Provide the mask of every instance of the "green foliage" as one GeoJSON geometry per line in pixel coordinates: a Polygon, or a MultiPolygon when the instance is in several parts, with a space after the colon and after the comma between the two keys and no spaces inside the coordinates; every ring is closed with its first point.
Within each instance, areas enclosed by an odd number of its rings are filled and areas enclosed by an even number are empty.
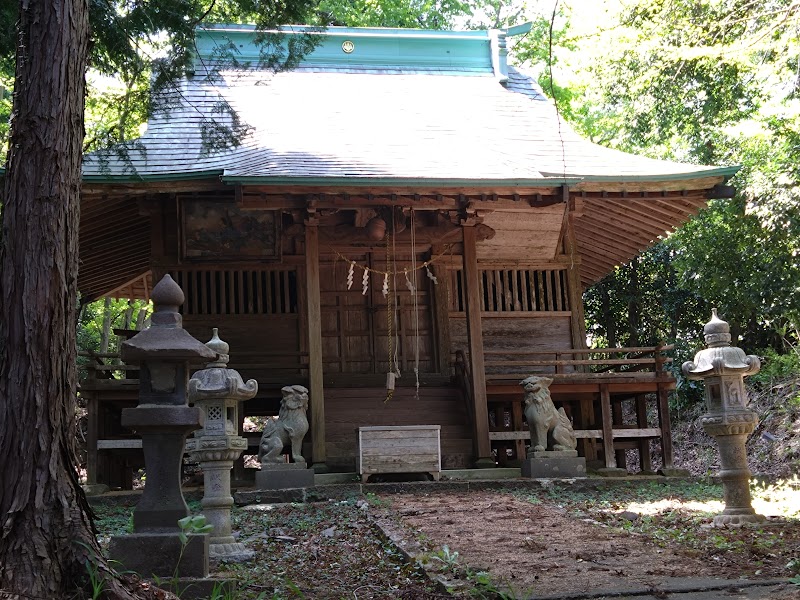
{"type": "MultiPolygon", "coordinates": [[[[140,300],[110,299],[102,299],[87,304],[82,307],[78,317],[77,346],[79,352],[87,352],[98,353],[102,350],[104,331],[107,336],[105,352],[110,353],[119,353],[120,338],[113,333],[113,329],[133,329],[137,323],[144,325],[148,316],[153,311],[149,303],[140,300]],[[108,328],[103,327],[107,321],[108,328]]],[[[85,356],[78,356],[78,364],[81,378],[86,375],[85,366],[91,359],[85,356]]],[[[124,377],[124,372],[116,373],[112,371],[111,376],[124,377]]]]}
{"type": "Polygon", "coordinates": [[[179,538],[184,546],[188,543],[190,534],[203,534],[213,532],[213,525],[207,523],[206,517],[202,515],[190,515],[178,520],[179,532],[179,538]]]}
{"type": "MultiPolygon", "coordinates": [[[[573,91],[570,87],[561,85],[553,75],[553,69],[558,67],[559,61],[557,49],[575,50],[574,42],[569,38],[569,22],[565,17],[563,10],[557,5],[555,15],[534,15],[531,21],[531,30],[519,40],[513,40],[512,61],[524,66],[535,74],[538,83],[547,95],[555,100],[560,113],[569,120],[576,120],[573,104],[574,96],[573,91]]],[[[513,20],[502,25],[514,25],[513,20]]]]}
{"type": "Polygon", "coordinates": [[[441,549],[429,555],[431,559],[440,563],[446,571],[453,571],[457,566],[459,553],[456,551],[451,551],[448,545],[444,545],[441,549]]]}
{"type": "Polygon", "coordinates": [[[402,28],[447,29],[454,27],[457,18],[471,14],[471,2],[457,0],[383,0],[379,2],[375,0],[322,0],[319,5],[320,12],[333,25],[357,27],[391,27],[402,28]]]}
{"type": "Polygon", "coordinates": [[[484,571],[475,571],[467,568],[464,575],[472,587],[466,591],[470,597],[490,600],[517,600],[518,597],[510,587],[506,590],[500,589],[493,581],[489,573],[484,571]]]}
{"type": "MultiPolygon", "coordinates": [[[[318,43],[313,35],[298,36],[286,45],[278,44],[276,35],[268,32],[281,25],[294,23],[325,24],[313,0],[295,0],[277,3],[254,0],[222,0],[210,3],[203,0],[90,0],[89,5],[91,32],[88,96],[86,106],[86,151],[108,149],[108,155],[123,159],[138,147],[129,141],[137,137],[148,116],[154,112],[169,110],[181,97],[177,84],[180,78],[193,70],[195,30],[207,23],[253,23],[262,34],[256,39],[262,50],[258,66],[277,71],[291,68],[318,43]]],[[[14,71],[16,4],[8,2],[0,6],[0,85],[10,86],[14,71]]],[[[248,128],[234,119],[215,118],[203,124],[209,151],[238,145],[248,128]]],[[[7,102],[0,98],[0,139],[6,139],[8,109],[7,102]]],[[[220,65],[236,65],[235,52],[228,48],[228,52],[221,51],[216,62],[220,65]]],[[[219,117],[232,116],[233,110],[222,105],[219,117]]]]}
{"type": "Polygon", "coordinates": [[[800,357],[797,353],[796,350],[785,354],[780,354],[773,349],[767,348],[762,357],[762,367],[759,373],[751,377],[748,381],[764,386],[772,385],[776,381],[780,381],[795,378],[800,378],[800,357]]]}
{"type": "MultiPolygon", "coordinates": [[[[565,14],[555,20],[552,55],[542,43],[529,61],[552,67],[566,93],[543,82],[544,92],[555,95],[562,114],[582,133],[597,143],[657,158],[704,164],[740,164],[742,170],[729,182],[738,190],[734,200],[715,200],[694,219],[671,235],[666,235],[638,259],[618,268],[585,294],[588,329],[598,345],[651,344],[661,340],[676,344],[675,368],[702,344],[701,325],[708,320],[713,305],[730,324],[737,343],[753,354],[770,348],[780,356],[797,344],[800,319],[800,172],[800,84],[797,55],[800,9],[789,0],[770,0],[756,3],[745,0],[639,0],[602,11],[597,5],[593,22],[582,7],[581,20],[565,14]],[[565,31],[557,35],[559,23],[565,23],[565,31]]],[[[697,398],[693,384],[685,383],[682,401],[691,402],[697,398]]]]}

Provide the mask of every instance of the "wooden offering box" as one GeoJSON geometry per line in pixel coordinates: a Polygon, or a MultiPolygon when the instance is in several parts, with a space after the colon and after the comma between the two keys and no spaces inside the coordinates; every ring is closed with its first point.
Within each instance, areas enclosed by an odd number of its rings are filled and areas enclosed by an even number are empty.
{"type": "Polygon", "coordinates": [[[359,446],[358,468],[364,484],[370,475],[382,473],[430,473],[435,480],[439,481],[441,470],[440,425],[421,425],[419,426],[378,426],[362,427],[358,428],[359,446]]]}

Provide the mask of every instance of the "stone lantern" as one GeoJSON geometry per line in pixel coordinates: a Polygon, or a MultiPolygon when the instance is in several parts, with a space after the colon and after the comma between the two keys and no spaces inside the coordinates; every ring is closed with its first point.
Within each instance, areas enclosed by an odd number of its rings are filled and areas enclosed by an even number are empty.
{"type": "Polygon", "coordinates": [[[757,356],[746,356],[742,349],[730,345],[731,339],[729,324],[718,317],[714,308],[712,319],[704,326],[704,336],[707,348],[698,352],[693,361],[686,361],[682,367],[683,374],[689,379],[705,381],[706,414],[700,416],[700,422],[707,433],[716,439],[719,446],[721,469],[719,474],[723,484],[726,507],[722,513],[714,517],[714,524],[718,526],[760,522],[766,518],[756,514],[751,504],[749,481],[751,475],[747,463],[745,445],[747,437],[753,432],[758,422],[758,418],[755,412],[747,408],[748,399],[743,377],[757,373],[760,369],[760,362],[757,356]]]}
{"type": "Polygon", "coordinates": [[[189,382],[189,400],[203,412],[205,418],[204,427],[194,432],[194,437],[187,441],[186,448],[192,458],[200,463],[204,476],[204,496],[202,500],[203,513],[214,528],[210,536],[210,558],[232,561],[243,561],[253,558],[255,553],[236,541],[231,532],[230,510],[234,500],[231,495],[230,474],[233,464],[247,447],[247,439],[238,435],[238,403],[253,398],[258,390],[257,381],[252,379],[245,384],[237,370],[227,368],[229,357],[229,345],[218,337],[218,329],[214,327],[212,339],[205,345],[219,356],[204,369],[195,373],[189,382]]]}
{"type": "Polygon", "coordinates": [[[179,573],[184,577],[206,577],[208,573],[208,535],[192,535],[186,547],[182,547],[178,520],[190,515],[181,488],[181,466],[187,434],[203,425],[203,418],[199,408],[187,406],[187,393],[190,362],[208,361],[216,358],[216,353],[184,330],[178,308],[184,301],[184,293],[168,274],[152,290],[154,309],[150,327],[122,344],[121,355],[125,362],[141,364],[138,407],[123,409],[121,419],[122,425],[134,430],[141,436],[147,476],[143,493],[133,515],[134,534],[114,537],[109,554],[129,569],[145,575],[172,576],[180,557],[179,573]]]}

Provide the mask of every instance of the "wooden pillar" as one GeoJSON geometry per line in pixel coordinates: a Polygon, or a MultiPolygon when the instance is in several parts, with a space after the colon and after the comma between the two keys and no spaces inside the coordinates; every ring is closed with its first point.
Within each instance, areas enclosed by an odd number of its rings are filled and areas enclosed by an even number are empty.
{"type": "MultiPolygon", "coordinates": [[[[523,425],[524,421],[524,414],[521,400],[515,399],[512,403],[512,431],[524,431],[523,425]]],[[[526,459],[525,440],[523,439],[519,439],[515,441],[515,451],[516,459],[521,462],[526,459]]]]}
{"type": "MultiPolygon", "coordinates": [[[[612,426],[622,427],[624,425],[623,418],[623,408],[622,404],[623,400],[611,401],[612,417],[612,426]]],[[[627,468],[626,459],[626,451],[623,449],[615,449],[615,458],[617,466],[621,468],[627,468]]]]}
{"type": "Polygon", "coordinates": [[[462,228],[463,234],[463,270],[465,286],[467,336],[472,378],[473,404],[475,445],[477,449],[476,468],[490,468],[496,465],[491,455],[491,444],[489,438],[488,408],[487,401],[483,342],[481,320],[480,280],[477,259],[475,227],[467,225],[462,228]]]}
{"type": "MultiPolygon", "coordinates": [[[[595,402],[590,398],[583,398],[579,401],[578,408],[578,416],[576,420],[577,429],[595,429],[596,418],[595,417],[595,402]]],[[[587,461],[593,461],[597,460],[597,446],[594,438],[582,438],[578,440],[581,450],[581,454],[585,457],[587,461]]]]}
{"type": "MultiPolygon", "coordinates": [[[[642,472],[652,472],[652,464],[650,450],[650,438],[644,438],[639,441],[639,447],[640,467],[642,472]]],[[[648,428],[647,417],[647,403],[645,394],[640,394],[635,397],[637,424],[637,428],[648,428]]]]}
{"type": "MultiPolygon", "coordinates": [[[[573,224],[573,217],[570,213],[564,223],[565,230],[564,235],[564,252],[570,258],[570,263],[567,269],[568,296],[571,314],[570,324],[573,349],[586,349],[586,333],[585,318],[582,297],[582,287],[581,283],[579,257],[573,224]]],[[[576,371],[586,370],[579,366],[576,371]]]]}
{"type": "Polygon", "coordinates": [[[436,335],[436,345],[438,369],[442,375],[451,375],[451,350],[449,318],[449,273],[446,267],[439,265],[432,265],[438,283],[433,285],[434,314],[434,323],[436,335]]]}
{"type": "Polygon", "coordinates": [[[603,446],[605,463],[607,469],[616,469],[617,466],[614,453],[613,434],[612,417],[610,396],[608,384],[601,384],[600,389],[602,418],[603,446]]]}
{"type": "Polygon", "coordinates": [[[661,431],[662,457],[663,461],[663,469],[673,469],[673,448],[668,403],[668,393],[663,384],[659,383],[657,392],[659,424],[661,431]]]}
{"type": "MultiPolygon", "coordinates": [[[[245,480],[246,470],[244,465],[245,455],[249,453],[249,449],[243,452],[233,463],[232,473],[231,477],[233,482],[242,482],[245,480]]],[[[244,422],[245,418],[244,405],[244,401],[239,401],[237,409],[238,420],[237,427],[237,435],[241,437],[245,437],[244,432],[244,422]]]]}
{"type": "Polygon", "coordinates": [[[320,266],[319,253],[319,231],[315,223],[307,222],[305,230],[306,301],[307,317],[309,390],[311,409],[312,457],[314,472],[326,472],[326,444],[323,379],[320,283],[319,270],[320,266]]]}

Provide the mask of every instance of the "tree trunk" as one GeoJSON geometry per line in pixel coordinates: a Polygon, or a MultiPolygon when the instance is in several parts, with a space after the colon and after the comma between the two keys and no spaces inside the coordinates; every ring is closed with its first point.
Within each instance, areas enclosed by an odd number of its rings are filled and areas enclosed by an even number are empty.
{"type": "Polygon", "coordinates": [[[640,338],[639,333],[641,320],[640,317],[639,292],[638,271],[639,261],[638,257],[632,260],[629,267],[628,308],[628,328],[629,336],[628,345],[634,347],[638,347],[640,338]]]}
{"type": "Polygon", "coordinates": [[[104,354],[108,352],[110,343],[111,325],[111,297],[106,297],[104,301],[103,316],[101,336],[99,352],[100,354],[104,354]]]}
{"type": "Polygon", "coordinates": [[[81,150],[83,135],[84,79],[89,32],[87,0],[20,1],[14,106],[8,160],[3,189],[3,217],[0,250],[0,484],[0,598],[67,598],[86,574],[85,562],[100,556],[86,499],[80,487],[75,466],[74,429],[75,425],[77,272],[81,150]]]}
{"type": "Polygon", "coordinates": [[[605,328],[607,341],[609,347],[613,347],[617,346],[616,321],[614,314],[611,307],[611,300],[608,280],[606,279],[600,283],[600,287],[602,322],[605,328]]]}

